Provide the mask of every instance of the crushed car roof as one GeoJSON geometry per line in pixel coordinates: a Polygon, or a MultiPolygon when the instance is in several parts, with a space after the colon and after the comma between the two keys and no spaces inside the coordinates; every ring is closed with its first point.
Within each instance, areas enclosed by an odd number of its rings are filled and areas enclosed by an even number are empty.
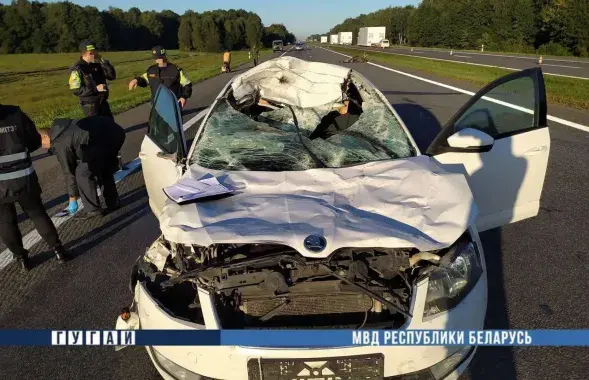
{"type": "Polygon", "coordinates": [[[232,83],[234,97],[238,103],[257,90],[261,97],[268,100],[303,108],[316,107],[341,100],[343,82],[348,76],[351,69],[335,65],[306,61],[292,57],[285,56],[280,58],[267,61],[236,77],[232,83]]]}

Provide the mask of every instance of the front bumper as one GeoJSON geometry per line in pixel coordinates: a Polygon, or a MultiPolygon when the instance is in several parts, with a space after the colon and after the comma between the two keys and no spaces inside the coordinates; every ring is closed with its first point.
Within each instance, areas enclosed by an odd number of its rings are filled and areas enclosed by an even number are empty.
{"type": "MultiPolygon", "coordinates": [[[[173,377],[156,358],[154,349],[162,356],[193,375],[200,374],[196,379],[248,380],[248,362],[252,359],[294,359],[317,360],[325,358],[345,357],[382,354],[384,358],[384,379],[397,380],[434,380],[434,377],[425,377],[429,372],[420,372],[433,366],[455,353],[461,347],[427,346],[361,346],[337,348],[301,349],[261,348],[237,346],[202,347],[196,346],[159,346],[147,349],[152,361],[164,379],[175,380],[181,377],[173,377]]],[[[487,295],[486,272],[464,300],[452,310],[431,319],[422,320],[427,288],[427,280],[417,285],[412,308],[413,318],[407,321],[404,329],[424,329],[473,330],[482,329],[486,310],[487,295]]],[[[220,325],[212,303],[212,297],[203,291],[198,291],[204,318],[206,325],[200,325],[172,317],[154,300],[141,283],[137,283],[135,294],[141,329],[219,329],[220,325]]],[[[463,361],[443,379],[457,379],[471,361],[475,350],[473,349],[463,361]]]]}

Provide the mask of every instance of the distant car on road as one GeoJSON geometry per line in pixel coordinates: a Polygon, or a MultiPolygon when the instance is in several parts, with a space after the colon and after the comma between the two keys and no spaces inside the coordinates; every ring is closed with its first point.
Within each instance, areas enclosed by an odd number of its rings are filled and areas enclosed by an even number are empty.
{"type": "Polygon", "coordinates": [[[377,43],[372,44],[372,47],[387,48],[391,47],[390,46],[390,44],[389,40],[385,39],[377,43]]]}
{"type": "Polygon", "coordinates": [[[282,40],[276,40],[272,42],[272,47],[274,52],[280,51],[284,51],[283,50],[284,45],[282,40]]]}
{"type": "Polygon", "coordinates": [[[305,48],[305,44],[301,42],[297,42],[295,46],[295,50],[300,51],[304,50],[305,48]]]}
{"type": "MultiPolygon", "coordinates": [[[[544,80],[540,67],[509,74],[489,84],[468,100],[422,154],[402,119],[380,90],[355,70],[341,66],[284,57],[265,62],[231,80],[219,94],[198,129],[191,147],[187,147],[177,98],[162,85],[156,94],[140,155],[150,207],[158,219],[162,235],[137,259],[129,284],[135,296],[129,311],[117,320],[117,328],[158,330],[293,329],[482,330],[487,306],[487,272],[479,232],[532,217],[538,213],[550,148],[544,80]],[[233,191],[230,196],[176,204],[161,190],[183,180],[217,181],[233,191]]],[[[322,374],[313,374],[313,378],[382,378],[457,379],[470,363],[478,346],[366,346],[313,348],[288,348],[288,341],[283,348],[228,346],[147,346],[149,356],[164,379],[273,379],[278,371],[301,377],[302,370],[321,360],[322,374]]]]}

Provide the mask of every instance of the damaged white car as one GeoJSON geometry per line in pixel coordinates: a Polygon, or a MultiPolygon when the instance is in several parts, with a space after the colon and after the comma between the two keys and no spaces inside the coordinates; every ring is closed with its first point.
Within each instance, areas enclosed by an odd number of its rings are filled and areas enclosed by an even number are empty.
{"type": "MultiPolygon", "coordinates": [[[[549,155],[550,139],[546,121],[546,97],[541,69],[530,69],[502,77],[479,92],[453,117],[423,155],[405,125],[380,91],[354,69],[284,57],[266,62],[234,78],[219,95],[199,127],[192,146],[188,151],[175,96],[163,87],[158,91],[140,156],[151,208],[160,222],[162,235],[137,261],[130,284],[135,295],[125,327],[148,329],[258,329],[262,328],[351,329],[482,329],[487,303],[487,285],[485,264],[478,232],[537,215],[549,155]],[[232,191],[232,195],[177,205],[161,190],[182,178],[200,179],[212,176],[232,191]]],[[[161,346],[147,348],[152,361],[164,379],[283,380],[326,379],[457,379],[471,360],[477,347],[368,346],[308,349],[244,347],[238,346],[203,347],[161,346]]]]}

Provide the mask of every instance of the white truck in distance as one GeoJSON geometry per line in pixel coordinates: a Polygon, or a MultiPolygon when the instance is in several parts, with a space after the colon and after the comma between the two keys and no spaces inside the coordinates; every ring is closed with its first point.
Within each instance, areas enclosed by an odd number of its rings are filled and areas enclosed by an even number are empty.
{"type": "Polygon", "coordinates": [[[328,37],[326,36],[321,36],[321,41],[319,42],[323,43],[327,43],[328,41],[328,37]]]}
{"type": "Polygon", "coordinates": [[[353,37],[353,33],[351,32],[342,32],[338,33],[339,44],[346,45],[352,45],[353,37]]]}
{"type": "Polygon", "coordinates": [[[374,44],[380,44],[380,42],[386,38],[386,27],[365,27],[359,29],[357,45],[362,46],[371,46],[374,44]]]}
{"type": "Polygon", "coordinates": [[[330,44],[338,44],[338,34],[333,34],[331,35],[330,36],[330,44]]]}

